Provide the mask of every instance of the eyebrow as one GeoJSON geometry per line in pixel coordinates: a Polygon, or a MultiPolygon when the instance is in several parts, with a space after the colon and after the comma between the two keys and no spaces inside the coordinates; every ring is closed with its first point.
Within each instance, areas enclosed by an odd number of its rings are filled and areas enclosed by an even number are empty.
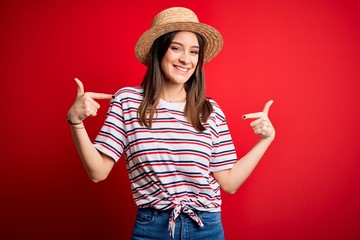
{"type": "MultiPolygon", "coordinates": [[[[183,47],[183,44],[179,42],[173,41],[170,43],[179,45],[183,47]]],[[[199,50],[199,46],[195,46],[197,45],[190,47],[192,48],[198,48],[199,50]]]]}

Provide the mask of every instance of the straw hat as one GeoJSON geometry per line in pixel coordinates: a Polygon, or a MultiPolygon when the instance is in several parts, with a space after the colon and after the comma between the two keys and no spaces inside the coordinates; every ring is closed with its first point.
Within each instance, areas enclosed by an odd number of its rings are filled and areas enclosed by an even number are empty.
{"type": "Polygon", "coordinates": [[[219,53],[223,45],[223,39],[219,31],[212,27],[204,23],[200,23],[195,13],[189,9],[181,7],[172,7],[174,8],[169,8],[162,11],[155,16],[152,22],[151,28],[142,34],[135,47],[135,53],[138,60],[148,66],[149,51],[154,41],[160,36],[173,31],[189,31],[197,33],[202,36],[205,42],[204,49],[204,62],[208,62],[219,53]]]}

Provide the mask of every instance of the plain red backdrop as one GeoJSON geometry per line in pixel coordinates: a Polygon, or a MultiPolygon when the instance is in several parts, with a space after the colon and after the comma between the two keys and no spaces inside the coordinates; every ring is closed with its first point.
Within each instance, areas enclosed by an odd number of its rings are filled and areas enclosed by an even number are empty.
{"type": "MultiPolygon", "coordinates": [[[[223,193],[223,221],[227,239],[360,239],[360,158],[359,131],[360,51],[360,5],[358,1],[339,0],[209,1],[93,1],[13,1],[7,0],[0,3],[0,39],[1,119],[1,156],[0,239],[129,239],[137,210],[133,202],[124,163],[118,163],[106,181],[96,184],[89,180],[73,145],[70,129],[64,118],[75,97],[76,89],[73,77],[81,78],[87,91],[113,93],[122,87],[139,85],[146,68],[136,61],[133,51],[136,41],[142,32],[149,28],[152,19],[157,12],[171,6],[184,6],[193,9],[201,20],[217,28],[223,35],[225,42],[222,52],[212,61],[205,66],[208,96],[214,98],[221,106],[226,114],[239,156],[247,152],[257,140],[247,122],[241,119],[242,114],[261,110],[268,99],[275,99],[269,115],[277,129],[277,138],[253,174],[234,196],[223,193]]],[[[109,103],[102,100],[102,107],[98,117],[86,120],[89,135],[94,138],[102,123],[109,103]]]]}

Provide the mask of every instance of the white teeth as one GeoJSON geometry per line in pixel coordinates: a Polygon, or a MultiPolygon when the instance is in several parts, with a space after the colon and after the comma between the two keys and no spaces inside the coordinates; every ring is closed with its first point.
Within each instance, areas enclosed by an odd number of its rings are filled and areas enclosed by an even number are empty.
{"type": "Polygon", "coordinates": [[[175,66],[175,68],[181,71],[186,72],[190,69],[187,68],[183,68],[178,66],[175,66]]]}

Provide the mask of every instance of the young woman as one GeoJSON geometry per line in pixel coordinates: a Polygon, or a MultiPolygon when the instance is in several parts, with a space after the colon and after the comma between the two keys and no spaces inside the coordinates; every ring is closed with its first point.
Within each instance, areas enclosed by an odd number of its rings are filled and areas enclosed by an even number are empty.
{"type": "Polygon", "coordinates": [[[273,101],[268,102],[262,112],[244,115],[244,119],[254,119],[250,125],[260,137],[258,143],[244,156],[238,161],[232,140],[224,114],[215,101],[205,97],[205,84],[203,74],[203,64],[216,56],[221,49],[223,42],[221,34],[211,26],[199,22],[195,13],[185,8],[170,8],[159,13],[153,20],[152,27],[141,36],[135,48],[136,55],[140,62],[149,67],[140,87],[124,87],[114,95],[84,92],[83,84],[77,78],[78,92],[77,97],[67,116],[71,127],[75,144],[86,169],[91,179],[96,182],[104,180],[108,175],[116,161],[124,154],[134,200],[138,207],[136,222],[133,231],[132,239],[224,239],[220,213],[221,209],[220,186],[225,192],[234,193],[249,176],[275,137],[275,131],[268,117],[268,111],[273,101]],[[99,105],[94,99],[113,99],[105,122],[94,142],[89,139],[83,121],[90,116],[95,116],[99,105]]]}

